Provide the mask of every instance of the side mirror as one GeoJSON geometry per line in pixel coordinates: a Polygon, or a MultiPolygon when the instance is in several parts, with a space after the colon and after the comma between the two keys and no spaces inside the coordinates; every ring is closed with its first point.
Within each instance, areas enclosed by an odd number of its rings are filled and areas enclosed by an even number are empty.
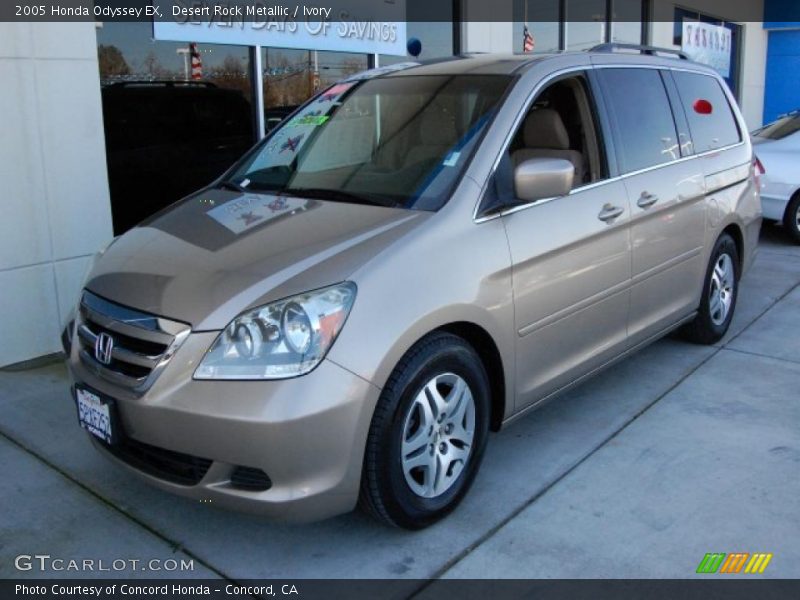
{"type": "Polygon", "coordinates": [[[574,165],[569,160],[552,158],[534,158],[523,161],[514,169],[514,184],[516,197],[527,202],[567,195],[572,188],[575,174],[574,165]]]}

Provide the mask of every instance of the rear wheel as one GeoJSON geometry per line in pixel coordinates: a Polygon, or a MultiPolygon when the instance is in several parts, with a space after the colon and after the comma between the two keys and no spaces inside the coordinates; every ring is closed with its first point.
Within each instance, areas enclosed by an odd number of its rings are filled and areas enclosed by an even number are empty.
{"type": "Polygon", "coordinates": [[[788,232],[796,242],[800,243],[800,192],[796,192],[788,204],[784,215],[783,222],[784,226],[788,232]]]}
{"type": "Polygon", "coordinates": [[[707,271],[701,302],[696,318],[683,328],[684,337],[693,342],[703,344],[713,344],[723,337],[729,328],[734,312],[738,295],[739,273],[739,255],[735,242],[729,234],[723,234],[717,241],[712,252],[707,271]]]}
{"type": "Polygon", "coordinates": [[[474,349],[462,339],[449,333],[437,332],[423,339],[406,354],[395,369],[381,395],[372,420],[365,454],[360,503],[365,510],[385,523],[408,529],[421,529],[439,520],[454,509],[467,492],[477,472],[484,450],[488,434],[490,392],[486,372],[474,349]]]}

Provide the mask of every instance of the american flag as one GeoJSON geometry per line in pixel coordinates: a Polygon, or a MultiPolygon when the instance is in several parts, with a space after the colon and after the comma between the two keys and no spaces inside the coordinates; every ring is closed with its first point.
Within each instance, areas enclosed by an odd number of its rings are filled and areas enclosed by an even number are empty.
{"type": "Polygon", "coordinates": [[[523,34],[523,52],[528,53],[532,52],[535,46],[535,41],[528,28],[525,24],[523,34]]]}
{"type": "Polygon", "coordinates": [[[199,50],[196,43],[190,43],[189,45],[191,61],[191,76],[192,80],[199,80],[203,78],[202,71],[202,63],[199,50]]]}

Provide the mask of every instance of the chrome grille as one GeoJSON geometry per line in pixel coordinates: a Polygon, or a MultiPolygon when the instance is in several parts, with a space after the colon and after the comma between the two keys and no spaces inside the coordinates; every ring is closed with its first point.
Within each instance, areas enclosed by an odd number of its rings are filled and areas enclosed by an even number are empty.
{"type": "Polygon", "coordinates": [[[149,388],[159,373],[163,369],[190,331],[190,325],[166,319],[117,304],[85,291],[81,300],[76,326],[80,358],[83,364],[98,376],[113,383],[140,393],[149,388]],[[98,338],[107,342],[109,336],[112,341],[112,350],[108,353],[97,352],[98,338]]]}

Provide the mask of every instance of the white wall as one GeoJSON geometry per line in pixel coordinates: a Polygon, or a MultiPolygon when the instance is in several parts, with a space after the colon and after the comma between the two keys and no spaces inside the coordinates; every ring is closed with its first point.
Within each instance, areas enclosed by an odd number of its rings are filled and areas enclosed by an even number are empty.
{"type": "MultiPolygon", "coordinates": [[[[513,41],[513,22],[463,22],[462,27],[462,51],[466,53],[511,53],[513,41]]],[[[470,2],[477,0],[466,0],[470,2]]]]}
{"type": "MultiPolygon", "coordinates": [[[[754,129],[762,125],[768,33],[763,29],[763,24],[759,22],[738,23],[743,25],[743,44],[741,52],[742,59],[739,98],[741,110],[749,128],[754,129]]],[[[650,39],[653,46],[679,48],[673,44],[673,30],[674,8],[682,4],[663,0],[655,0],[653,7],[653,21],[650,25],[650,39]]],[[[692,8],[721,19],[725,18],[726,12],[731,5],[729,0],[705,0],[692,2],[692,8]]],[[[754,11],[763,12],[763,0],[753,0],[754,11]]]]}
{"type": "Polygon", "coordinates": [[[741,104],[743,115],[750,130],[760,127],[763,123],[763,116],[768,38],[768,32],[764,30],[762,22],[752,23],[744,23],[745,31],[743,50],[741,88],[741,104]]]}
{"type": "Polygon", "coordinates": [[[76,301],[91,256],[112,237],[112,233],[94,23],[0,23],[0,115],[4,115],[0,142],[0,183],[2,190],[0,221],[0,367],[58,351],[61,324],[76,301]]]}

